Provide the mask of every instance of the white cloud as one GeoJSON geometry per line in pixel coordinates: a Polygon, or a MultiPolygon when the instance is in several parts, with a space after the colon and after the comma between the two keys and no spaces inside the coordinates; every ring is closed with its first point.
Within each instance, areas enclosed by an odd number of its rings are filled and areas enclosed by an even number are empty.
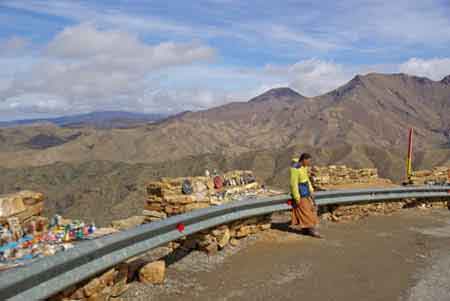
{"type": "Polygon", "coordinates": [[[15,55],[22,53],[23,50],[27,47],[28,43],[29,43],[27,39],[21,37],[15,36],[14,36],[2,41],[0,41],[0,55],[12,56],[15,55]]]}
{"type": "Polygon", "coordinates": [[[50,114],[55,113],[70,113],[70,104],[65,100],[48,94],[28,93],[22,95],[19,97],[14,97],[10,98],[7,102],[0,102],[0,111],[12,111],[31,114],[40,113],[50,114]]]}
{"type": "MultiPolygon", "coordinates": [[[[94,22],[103,26],[112,27],[153,34],[169,34],[178,38],[187,38],[207,39],[215,37],[228,38],[251,43],[261,43],[263,39],[267,39],[263,46],[285,51],[287,45],[298,53],[305,50],[316,50],[325,51],[339,49],[382,52],[391,47],[390,42],[404,49],[412,44],[418,44],[433,48],[449,46],[450,41],[450,20],[448,16],[450,10],[444,1],[399,0],[395,1],[377,0],[365,0],[323,1],[286,1],[281,4],[261,1],[256,5],[251,2],[220,0],[191,3],[192,11],[180,12],[187,17],[178,19],[174,16],[183,9],[182,5],[173,7],[174,17],[157,15],[158,10],[147,9],[149,13],[144,15],[129,5],[117,3],[105,5],[92,2],[79,2],[63,0],[57,1],[16,0],[1,2],[4,6],[63,17],[78,22],[94,22]],[[195,19],[194,12],[204,16],[201,21],[195,19]],[[281,42],[278,48],[273,41],[281,42]]],[[[154,7],[162,6],[164,2],[155,1],[154,7]]],[[[279,56],[290,55],[284,51],[280,51],[279,56]]]]}
{"type": "MultiPolygon", "coordinates": [[[[221,7],[226,6],[228,11],[232,11],[238,14],[244,9],[249,9],[248,4],[238,3],[232,0],[226,0],[210,1],[210,3],[198,3],[196,10],[202,9],[198,12],[218,17],[225,25],[197,24],[182,22],[153,15],[145,15],[133,13],[126,10],[116,9],[107,10],[94,4],[85,4],[61,0],[56,3],[52,2],[30,0],[24,1],[16,0],[3,3],[8,7],[53,15],[71,19],[80,22],[93,22],[102,26],[125,29],[135,32],[155,34],[170,34],[175,37],[180,38],[208,39],[213,38],[229,38],[248,43],[259,43],[263,39],[267,39],[270,44],[274,41],[281,42],[285,45],[289,45],[296,48],[305,47],[310,49],[324,51],[337,48],[336,43],[330,41],[330,35],[323,36],[309,34],[305,31],[300,31],[294,24],[279,24],[275,25],[271,22],[236,20],[223,11],[221,7]],[[233,7],[229,5],[233,2],[233,7]]],[[[296,16],[296,19],[305,19],[305,16],[296,16]]]]}
{"type": "Polygon", "coordinates": [[[401,72],[413,75],[427,77],[434,80],[440,80],[446,76],[450,75],[450,58],[438,58],[428,59],[412,58],[400,65],[399,69],[401,72]]]}
{"type": "Polygon", "coordinates": [[[424,1],[398,0],[400,1],[391,2],[388,8],[385,2],[378,1],[377,5],[370,10],[374,21],[374,30],[381,35],[390,38],[398,43],[396,39],[401,39],[403,43],[407,42],[412,43],[421,44],[433,42],[435,46],[444,43],[450,42],[450,20],[445,10],[438,1],[424,1]]]}
{"type": "Polygon", "coordinates": [[[315,59],[308,60],[302,61],[295,64],[288,69],[293,78],[290,85],[302,93],[307,96],[314,96],[328,92],[343,84],[351,78],[351,75],[347,73],[342,66],[334,63],[315,59]]]}
{"type": "Polygon", "coordinates": [[[262,34],[269,37],[274,40],[289,42],[294,43],[301,44],[309,48],[326,51],[327,50],[336,49],[337,45],[324,39],[315,38],[305,33],[298,30],[294,31],[286,26],[280,25],[274,25],[265,30],[261,31],[262,34]]]}
{"type": "Polygon", "coordinates": [[[145,44],[135,36],[123,31],[101,31],[91,24],[83,24],[67,28],[55,36],[45,49],[45,56],[37,60],[27,72],[14,75],[15,79],[4,85],[0,92],[0,96],[10,108],[23,111],[27,108],[39,110],[47,108],[52,111],[79,110],[94,110],[105,107],[123,105],[128,108],[136,110],[138,103],[135,98],[150,86],[156,84],[150,82],[152,75],[166,68],[180,66],[213,59],[215,55],[214,49],[197,43],[185,44],[166,42],[154,45],[145,44]],[[21,106],[15,105],[19,99],[23,99],[21,106]],[[59,99],[61,106],[55,104],[59,99]]]}
{"type": "Polygon", "coordinates": [[[99,63],[125,65],[135,67],[140,66],[145,69],[150,68],[154,68],[165,67],[187,63],[198,60],[206,60],[214,57],[215,52],[212,48],[198,44],[182,44],[170,42],[161,43],[156,45],[150,46],[140,41],[138,37],[127,32],[114,30],[106,31],[100,31],[93,24],[85,23],[74,27],[67,28],[56,36],[49,44],[47,48],[47,53],[51,56],[60,58],[75,59],[94,59],[99,63]]]}
{"type": "Polygon", "coordinates": [[[203,109],[205,109],[223,104],[230,101],[226,92],[206,88],[176,89],[156,89],[146,94],[139,98],[139,102],[141,103],[143,108],[147,111],[158,111],[167,112],[173,114],[182,111],[193,111],[203,109]]]}
{"type": "Polygon", "coordinates": [[[316,96],[330,91],[345,83],[347,81],[355,74],[343,66],[330,61],[326,61],[313,58],[314,59],[302,60],[292,65],[280,67],[281,66],[266,66],[265,71],[272,74],[277,74],[281,76],[285,76],[289,82],[289,86],[306,96],[316,96]]]}
{"type": "Polygon", "coordinates": [[[66,1],[50,2],[30,0],[25,1],[17,0],[15,1],[6,1],[3,5],[13,8],[67,18],[80,23],[92,22],[101,26],[125,29],[131,32],[150,33],[154,34],[159,33],[165,35],[169,34],[184,38],[199,38],[223,36],[231,36],[246,39],[245,35],[238,32],[207,25],[199,26],[195,26],[188,24],[180,23],[174,20],[163,19],[157,16],[128,13],[121,9],[110,9],[108,10],[94,4],[89,5],[71,1],[66,1]]]}
{"type": "Polygon", "coordinates": [[[0,78],[0,91],[5,90],[9,88],[11,83],[11,80],[7,79],[0,78]]]}

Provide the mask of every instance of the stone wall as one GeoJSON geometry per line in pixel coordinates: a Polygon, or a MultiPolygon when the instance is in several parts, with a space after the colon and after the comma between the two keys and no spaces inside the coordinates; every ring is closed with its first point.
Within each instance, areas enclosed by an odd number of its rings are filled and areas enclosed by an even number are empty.
{"type": "Polygon", "coordinates": [[[8,218],[14,217],[18,218],[21,223],[26,221],[33,216],[39,215],[42,213],[44,206],[44,194],[31,191],[20,191],[22,192],[12,193],[13,194],[0,195],[0,224],[6,224],[8,218]]]}
{"type": "Polygon", "coordinates": [[[0,222],[1,228],[9,229],[12,232],[13,238],[18,239],[23,235],[23,229],[27,229],[31,222],[42,223],[47,223],[47,219],[39,218],[44,208],[44,194],[31,191],[22,191],[16,193],[0,195],[0,222]]]}
{"type": "Polygon", "coordinates": [[[372,203],[344,204],[346,205],[329,205],[320,207],[321,217],[322,219],[336,222],[358,220],[369,216],[384,215],[388,215],[403,209],[417,208],[424,209],[429,208],[450,209],[450,202],[444,198],[434,198],[429,200],[423,199],[419,200],[415,199],[408,199],[387,201],[372,203]]]}
{"type": "Polygon", "coordinates": [[[378,170],[375,168],[353,169],[348,167],[344,165],[332,165],[324,167],[315,166],[311,168],[311,180],[314,186],[319,189],[323,188],[327,186],[336,185],[352,184],[357,183],[369,183],[382,180],[389,181],[378,177],[378,170]]]}
{"type": "Polygon", "coordinates": [[[450,167],[436,167],[431,170],[427,170],[415,171],[412,174],[411,180],[410,184],[417,185],[422,185],[430,183],[431,184],[450,183],[450,167]]]}
{"type": "MultiPolygon", "coordinates": [[[[193,177],[179,178],[164,178],[159,181],[149,183],[147,187],[148,197],[145,207],[144,213],[150,221],[199,209],[222,204],[243,198],[253,197],[265,195],[271,195],[269,191],[262,189],[251,171],[232,171],[219,176],[223,181],[223,187],[217,187],[214,181],[214,176],[193,177]],[[183,185],[187,180],[192,188],[192,193],[183,193],[183,185]]],[[[209,253],[213,253],[224,247],[232,240],[242,238],[251,234],[270,228],[270,217],[266,216],[261,216],[250,219],[239,221],[225,225],[187,237],[182,243],[184,247],[203,250],[209,253]]]]}
{"type": "MultiPolygon", "coordinates": [[[[449,208],[449,202],[445,199],[419,200],[412,199],[410,200],[397,200],[363,204],[365,203],[338,205],[321,206],[320,209],[322,219],[333,221],[339,221],[356,220],[371,215],[390,214],[404,208],[411,208],[415,207],[422,208],[449,208]]],[[[374,184],[381,184],[388,186],[392,185],[391,180],[379,178],[377,169],[373,168],[355,169],[349,168],[344,165],[336,166],[331,165],[326,167],[313,167],[311,170],[311,179],[316,189],[322,190],[333,189],[337,187],[354,188],[352,184],[368,184],[363,187],[378,187],[374,184]]],[[[447,180],[447,177],[449,168],[443,167],[437,167],[430,171],[420,171],[414,172],[413,183],[421,185],[429,181],[441,182],[447,180]]]]}
{"type": "Polygon", "coordinates": [[[215,229],[203,231],[187,237],[181,244],[184,249],[197,249],[205,252],[209,254],[214,254],[229,244],[234,245],[238,244],[238,240],[253,234],[270,229],[271,227],[271,216],[261,216],[238,221],[217,227],[215,229]]]}
{"type": "Polygon", "coordinates": [[[124,263],[102,274],[97,277],[68,288],[64,291],[48,299],[52,301],[73,300],[110,300],[121,295],[128,289],[129,275],[131,265],[124,263]]]}
{"type": "Polygon", "coordinates": [[[160,181],[150,182],[147,187],[148,198],[145,209],[149,211],[156,211],[170,216],[184,213],[190,211],[229,202],[237,199],[242,196],[258,195],[264,192],[256,181],[251,171],[233,171],[220,176],[223,180],[224,186],[216,190],[213,176],[176,178],[162,178],[160,181]],[[192,189],[192,193],[188,194],[182,192],[182,186],[185,181],[190,182],[192,189]]]}

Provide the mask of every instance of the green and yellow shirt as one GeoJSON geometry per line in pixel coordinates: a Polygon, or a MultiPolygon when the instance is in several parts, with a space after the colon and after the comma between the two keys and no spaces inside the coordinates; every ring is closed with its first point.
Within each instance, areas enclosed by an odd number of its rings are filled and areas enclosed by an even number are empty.
{"type": "Polygon", "coordinates": [[[292,196],[295,201],[299,201],[301,197],[300,195],[299,188],[299,184],[303,183],[307,183],[308,184],[310,193],[313,193],[314,191],[313,187],[309,178],[308,172],[308,168],[304,166],[300,166],[297,164],[293,164],[290,169],[290,186],[291,194],[292,196]]]}

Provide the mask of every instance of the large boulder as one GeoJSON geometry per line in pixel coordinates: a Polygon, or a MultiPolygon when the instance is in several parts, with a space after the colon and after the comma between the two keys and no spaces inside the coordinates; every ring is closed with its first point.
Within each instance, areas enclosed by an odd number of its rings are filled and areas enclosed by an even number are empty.
{"type": "Polygon", "coordinates": [[[216,234],[216,238],[218,245],[221,249],[225,247],[229,242],[231,238],[230,231],[228,227],[224,227],[224,229],[218,233],[216,234]]]}
{"type": "Polygon", "coordinates": [[[0,196],[0,217],[2,218],[6,218],[17,214],[26,210],[26,206],[25,205],[22,198],[17,195],[3,195],[5,196],[0,196]]]}
{"type": "Polygon", "coordinates": [[[157,261],[146,264],[144,267],[142,267],[139,273],[139,279],[142,283],[151,284],[161,284],[164,282],[165,276],[166,266],[164,261],[157,261]]]}

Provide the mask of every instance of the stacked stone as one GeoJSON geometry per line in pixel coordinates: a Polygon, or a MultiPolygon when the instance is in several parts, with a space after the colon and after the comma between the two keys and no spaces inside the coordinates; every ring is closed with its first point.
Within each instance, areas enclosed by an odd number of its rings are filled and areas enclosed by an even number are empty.
{"type": "Polygon", "coordinates": [[[436,167],[431,170],[425,170],[417,171],[413,172],[411,179],[411,184],[416,185],[422,185],[430,183],[431,184],[436,184],[449,183],[450,181],[450,167],[436,167]]]}
{"type": "Polygon", "coordinates": [[[402,209],[413,208],[436,208],[441,209],[446,208],[450,209],[450,203],[445,199],[434,198],[434,199],[423,200],[411,199],[387,201],[374,203],[360,204],[332,205],[324,206],[321,210],[321,218],[332,221],[347,221],[358,220],[368,216],[392,214],[402,209]]]}
{"type": "Polygon", "coordinates": [[[163,178],[159,181],[149,183],[147,187],[148,199],[145,208],[145,215],[158,219],[187,212],[194,210],[208,207],[214,205],[218,205],[232,201],[242,196],[262,194],[262,190],[256,181],[251,171],[234,171],[221,175],[224,185],[221,189],[216,189],[214,184],[213,177],[197,177],[175,178],[163,178]],[[182,185],[187,179],[192,185],[192,194],[185,194],[182,191],[182,185]]]}
{"type": "Polygon", "coordinates": [[[155,212],[169,216],[175,215],[187,212],[192,210],[209,207],[212,201],[209,191],[214,190],[214,185],[211,179],[204,177],[199,177],[197,178],[176,178],[172,179],[168,178],[162,178],[161,181],[149,183],[147,187],[148,199],[145,208],[149,216],[157,216],[155,212]],[[189,195],[182,194],[182,185],[185,180],[190,181],[193,185],[193,194],[189,195]]]}
{"type": "MultiPolygon", "coordinates": [[[[266,192],[261,188],[251,171],[231,171],[220,176],[223,181],[223,187],[217,188],[214,183],[214,177],[163,178],[159,181],[149,183],[147,187],[148,199],[145,207],[144,214],[149,217],[149,221],[151,221],[195,210],[225,203],[245,197],[256,196],[261,196],[266,192]],[[192,186],[192,193],[188,194],[183,193],[182,187],[187,179],[192,186]]],[[[211,230],[201,232],[188,237],[182,243],[185,248],[194,249],[199,249],[209,253],[213,253],[223,248],[232,241],[270,228],[270,216],[262,216],[246,220],[238,221],[227,225],[223,225],[211,230]]]]}
{"type": "Polygon", "coordinates": [[[214,229],[201,232],[187,237],[182,246],[186,249],[198,249],[204,251],[209,254],[213,254],[222,249],[229,244],[233,245],[237,244],[238,240],[259,232],[267,230],[271,228],[271,218],[270,214],[265,216],[257,217],[245,220],[237,221],[226,225],[222,225],[214,229]]]}
{"type": "Polygon", "coordinates": [[[387,201],[385,202],[374,203],[364,204],[355,204],[331,206],[328,207],[329,212],[323,215],[322,217],[334,221],[342,221],[357,220],[367,216],[376,215],[383,215],[390,214],[399,210],[405,207],[405,201],[387,201]]]}
{"type": "Polygon", "coordinates": [[[51,300],[57,301],[66,300],[111,300],[112,298],[116,298],[122,295],[128,288],[128,283],[130,280],[130,271],[131,265],[127,263],[123,263],[101,275],[88,281],[69,288],[62,292],[48,299],[51,300]]]}
{"type": "Polygon", "coordinates": [[[350,168],[344,165],[332,165],[325,167],[319,167],[315,166],[311,168],[311,179],[315,186],[319,187],[326,185],[337,185],[355,183],[369,183],[378,179],[378,173],[377,169],[373,168],[355,169],[350,168]]]}
{"type": "Polygon", "coordinates": [[[26,228],[29,223],[33,221],[37,221],[41,219],[40,216],[44,208],[44,194],[31,191],[22,191],[17,193],[2,195],[0,195],[0,224],[4,227],[8,227],[13,232],[16,230],[20,231],[21,228],[26,228]]]}

